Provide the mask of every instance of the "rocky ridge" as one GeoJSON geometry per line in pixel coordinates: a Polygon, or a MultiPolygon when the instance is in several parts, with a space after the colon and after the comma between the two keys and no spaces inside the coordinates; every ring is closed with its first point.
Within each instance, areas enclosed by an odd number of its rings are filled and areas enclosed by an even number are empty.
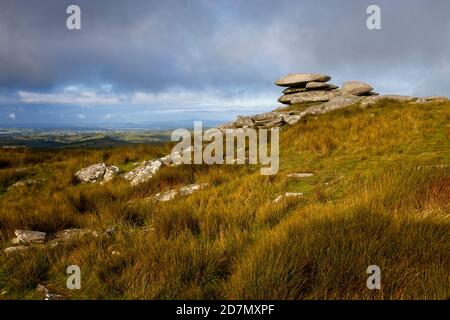
{"type": "MultiPolygon", "coordinates": [[[[294,125],[306,116],[323,114],[335,110],[358,104],[362,108],[366,108],[384,99],[408,103],[419,103],[423,104],[440,101],[448,101],[448,97],[437,96],[419,97],[396,95],[380,95],[374,91],[372,85],[359,81],[345,81],[341,88],[327,82],[332,79],[329,75],[317,73],[293,73],[285,76],[276,81],[275,84],[284,88],[282,96],[277,100],[288,107],[269,112],[250,116],[238,116],[236,120],[216,127],[223,132],[243,128],[262,129],[279,128],[294,125]],[[299,110],[289,107],[300,103],[307,109],[299,110]]],[[[133,170],[123,175],[124,179],[128,180],[132,186],[136,186],[151,179],[160,169],[169,166],[175,166],[181,164],[182,154],[178,153],[142,162],[133,170]]],[[[108,166],[103,163],[83,168],[75,174],[77,180],[84,183],[90,183],[99,182],[104,183],[112,179],[119,174],[119,169],[114,166],[108,166]]],[[[193,152],[192,147],[183,152],[193,152]]]]}

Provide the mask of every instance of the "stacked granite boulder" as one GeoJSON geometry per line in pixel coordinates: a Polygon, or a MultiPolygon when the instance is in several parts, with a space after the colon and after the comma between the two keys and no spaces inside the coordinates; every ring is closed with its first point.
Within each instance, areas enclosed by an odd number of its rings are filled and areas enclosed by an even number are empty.
{"type": "Polygon", "coordinates": [[[277,100],[281,103],[289,105],[292,104],[321,102],[326,102],[335,97],[344,95],[361,96],[375,95],[371,86],[365,83],[358,81],[346,81],[341,89],[335,85],[327,83],[331,78],[330,76],[324,74],[312,73],[296,73],[294,74],[289,74],[276,81],[275,84],[284,87],[288,87],[283,91],[283,95],[277,100]]]}
{"type": "Polygon", "coordinates": [[[276,81],[275,84],[284,87],[283,95],[277,100],[281,103],[287,105],[300,104],[308,106],[304,110],[280,108],[274,111],[252,116],[238,116],[237,120],[217,127],[223,131],[241,128],[266,128],[281,127],[285,125],[294,125],[303,117],[309,115],[315,115],[346,107],[360,102],[365,99],[379,94],[373,92],[373,87],[363,82],[357,81],[346,81],[341,88],[327,82],[332,79],[329,75],[316,73],[297,73],[293,74],[289,74],[276,81]]]}

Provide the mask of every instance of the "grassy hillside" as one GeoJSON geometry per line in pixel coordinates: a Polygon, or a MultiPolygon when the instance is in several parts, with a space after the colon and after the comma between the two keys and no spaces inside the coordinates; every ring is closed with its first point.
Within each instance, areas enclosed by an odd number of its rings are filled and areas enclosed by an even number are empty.
{"type": "Polygon", "coordinates": [[[67,298],[124,299],[240,298],[251,299],[449,299],[450,293],[450,104],[415,105],[384,101],[373,107],[361,110],[358,106],[315,117],[306,117],[297,124],[282,131],[280,139],[280,172],[275,176],[262,176],[256,166],[211,166],[201,165],[164,168],[149,182],[133,187],[120,177],[104,185],[74,183],[72,176],[78,169],[94,163],[105,162],[129,170],[134,162],[168,154],[171,146],[140,145],[132,147],[39,151],[23,149],[0,151],[0,240],[2,248],[7,247],[15,229],[25,229],[53,232],[66,228],[90,228],[100,230],[116,225],[118,231],[113,238],[89,239],[61,248],[32,250],[23,254],[7,255],[0,253],[0,291],[7,291],[0,298],[41,298],[34,288],[41,283],[67,298]],[[144,199],[151,195],[180,185],[207,182],[210,186],[190,196],[163,203],[153,203],[144,199]],[[82,274],[82,290],[66,290],[66,266],[79,264],[82,274]],[[380,266],[382,273],[382,289],[371,291],[366,288],[367,267],[374,264],[380,266]],[[6,189],[14,182],[26,178],[41,180],[42,184],[6,189]],[[303,192],[305,196],[273,203],[274,198],[285,192],[303,192]],[[313,172],[314,176],[295,180],[285,177],[293,172],[313,172]]]}

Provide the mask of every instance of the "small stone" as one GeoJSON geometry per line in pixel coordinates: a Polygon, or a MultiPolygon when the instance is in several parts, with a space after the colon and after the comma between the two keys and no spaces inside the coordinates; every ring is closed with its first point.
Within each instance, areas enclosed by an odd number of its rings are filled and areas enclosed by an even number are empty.
{"type": "Polygon", "coordinates": [[[44,243],[46,239],[46,233],[44,232],[35,231],[23,230],[16,230],[15,232],[16,238],[12,240],[13,244],[26,243],[44,243]]]}
{"type": "Polygon", "coordinates": [[[193,184],[185,186],[183,186],[178,189],[174,189],[163,193],[158,193],[152,198],[156,201],[164,202],[172,200],[176,197],[179,196],[186,196],[191,194],[201,189],[202,188],[208,186],[206,185],[208,184],[205,183],[201,184],[193,184]]]}
{"type": "Polygon", "coordinates": [[[284,199],[286,198],[293,197],[299,197],[303,196],[303,193],[286,192],[284,195],[279,195],[274,201],[274,203],[278,203],[284,199]]]}
{"type": "Polygon", "coordinates": [[[284,120],[287,124],[292,125],[294,125],[300,121],[301,117],[300,115],[286,115],[284,118],[284,120]]]}
{"type": "Polygon", "coordinates": [[[310,177],[314,175],[313,173],[291,173],[293,174],[288,174],[287,177],[290,178],[303,178],[310,177]]]}
{"type": "Polygon", "coordinates": [[[309,103],[312,102],[324,102],[328,101],[332,98],[338,96],[341,92],[331,91],[312,90],[312,91],[303,92],[285,95],[284,95],[278,99],[279,102],[285,104],[309,103]]]}
{"type": "Polygon", "coordinates": [[[4,248],[4,253],[7,254],[18,253],[26,251],[31,247],[20,245],[22,246],[17,246],[9,247],[5,249],[4,248]]]}

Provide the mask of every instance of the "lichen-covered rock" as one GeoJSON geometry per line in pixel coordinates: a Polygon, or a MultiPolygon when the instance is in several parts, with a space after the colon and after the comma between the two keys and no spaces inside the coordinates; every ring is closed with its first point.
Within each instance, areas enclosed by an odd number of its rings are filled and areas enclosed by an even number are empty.
{"type": "Polygon", "coordinates": [[[104,163],[98,163],[100,164],[95,164],[82,169],[75,173],[75,177],[79,182],[86,183],[92,183],[111,180],[116,175],[119,173],[119,169],[114,166],[108,166],[104,163]]]}
{"type": "Polygon", "coordinates": [[[278,100],[280,103],[287,104],[307,103],[316,102],[324,102],[328,101],[332,98],[338,96],[340,93],[336,91],[332,91],[312,90],[313,91],[302,92],[291,94],[281,96],[278,100]]]}
{"type": "Polygon", "coordinates": [[[51,247],[55,247],[62,244],[71,242],[76,241],[82,239],[86,237],[92,237],[96,238],[100,236],[99,232],[96,231],[91,229],[67,229],[56,232],[54,236],[54,239],[49,243],[51,247]]]}
{"type": "Polygon", "coordinates": [[[153,199],[156,201],[164,202],[169,201],[174,199],[178,196],[186,196],[191,194],[207,186],[207,185],[208,184],[205,183],[201,184],[193,184],[185,186],[165,192],[156,194],[153,199]]]}
{"type": "Polygon", "coordinates": [[[341,89],[342,94],[345,95],[354,95],[358,96],[366,94],[369,94],[373,89],[373,87],[366,83],[359,81],[345,81],[341,89]]]}
{"type": "Polygon", "coordinates": [[[288,178],[305,178],[310,177],[314,175],[313,173],[292,173],[287,175],[288,178]]]}
{"type": "Polygon", "coordinates": [[[149,180],[150,179],[156,174],[163,165],[163,163],[159,160],[153,160],[151,161],[144,161],[144,163],[140,166],[136,168],[124,175],[125,179],[130,181],[131,185],[133,185],[134,186],[149,180]]]}
{"type": "Polygon", "coordinates": [[[294,125],[300,121],[301,117],[300,115],[291,115],[287,114],[289,115],[284,116],[284,120],[287,124],[292,125],[294,125]]]}
{"type": "Polygon", "coordinates": [[[317,82],[313,81],[315,82],[308,82],[305,87],[308,90],[331,90],[336,89],[339,87],[335,85],[322,82],[317,82]]]}
{"type": "Polygon", "coordinates": [[[253,120],[252,117],[248,116],[238,116],[236,121],[235,124],[238,127],[248,127],[250,128],[254,126],[253,120]]]}
{"type": "Polygon", "coordinates": [[[287,198],[298,197],[304,196],[303,195],[303,193],[291,192],[286,192],[286,193],[275,198],[273,202],[276,203],[278,203],[283,200],[287,198]]]}
{"type": "Polygon", "coordinates": [[[326,113],[335,110],[347,107],[356,103],[365,98],[357,96],[335,96],[325,103],[318,105],[310,107],[304,111],[304,115],[311,114],[313,115],[326,113]]]}
{"type": "Polygon", "coordinates": [[[15,233],[16,237],[12,241],[13,244],[21,244],[40,243],[44,243],[46,239],[46,234],[47,233],[38,231],[22,230],[15,230],[15,233]]]}
{"type": "Polygon", "coordinates": [[[332,78],[329,76],[324,74],[312,73],[295,73],[293,74],[289,74],[281,78],[274,83],[279,86],[290,87],[303,87],[309,82],[326,82],[330,80],[332,78]]]}
{"type": "Polygon", "coordinates": [[[385,100],[385,99],[392,100],[404,103],[413,102],[417,101],[418,99],[417,97],[400,95],[379,95],[377,96],[371,96],[364,99],[361,103],[361,107],[364,108],[375,104],[380,101],[385,100]]]}

